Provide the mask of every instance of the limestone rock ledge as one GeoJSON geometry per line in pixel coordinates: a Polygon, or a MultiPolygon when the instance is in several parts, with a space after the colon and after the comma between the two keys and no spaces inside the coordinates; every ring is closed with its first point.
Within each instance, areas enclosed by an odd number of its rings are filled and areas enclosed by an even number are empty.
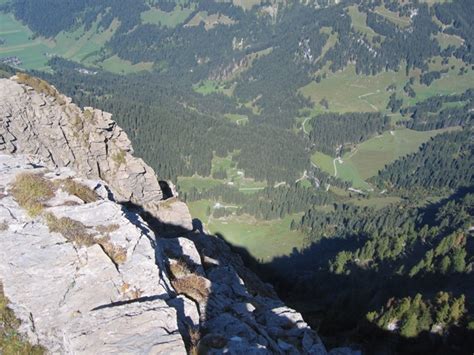
{"type": "MultiPolygon", "coordinates": [[[[20,331],[32,342],[42,344],[50,353],[73,354],[107,353],[134,354],[183,354],[187,352],[203,354],[328,354],[319,337],[304,321],[300,313],[287,307],[278,298],[270,285],[263,283],[221,239],[204,234],[200,227],[192,230],[191,216],[186,206],[175,198],[161,201],[163,196],[156,174],[143,161],[132,156],[132,147],[124,132],[112,121],[109,114],[93,109],[81,110],[53,88],[42,82],[19,83],[14,80],[0,79],[0,281],[15,313],[22,323],[20,331]],[[41,177],[53,191],[40,202],[42,209],[31,216],[15,197],[14,181],[26,173],[41,177]],[[96,198],[90,200],[64,187],[67,181],[73,181],[94,191],[96,198]],[[142,208],[136,209],[116,202],[129,202],[142,208]],[[138,213],[147,216],[148,224],[138,213]]],[[[334,349],[329,353],[350,354],[351,349],[334,349]]]]}
{"type": "MultiPolygon", "coordinates": [[[[86,204],[58,188],[54,197],[44,202],[43,216],[32,218],[18,204],[9,192],[15,178],[20,174],[44,174],[44,178],[52,183],[73,177],[75,173],[66,167],[52,172],[24,156],[0,155],[0,225],[0,276],[6,296],[10,299],[12,308],[22,323],[20,330],[28,335],[31,341],[42,345],[52,353],[174,353],[178,354],[185,353],[185,347],[177,326],[177,311],[166,303],[173,297],[169,280],[162,264],[164,257],[156,244],[155,236],[139,216],[125,210],[119,205],[105,198],[86,204]],[[109,244],[123,251],[124,255],[118,264],[106,253],[106,248],[98,244],[83,246],[70,242],[60,233],[51,232],[44,217],[48,212],[59,218],[69,218],[82,224],[85,232],[98,239],[107,236],[109,244]]],[[[82,184],[106,193],[104,182],[75,179],[82,184]]]]}

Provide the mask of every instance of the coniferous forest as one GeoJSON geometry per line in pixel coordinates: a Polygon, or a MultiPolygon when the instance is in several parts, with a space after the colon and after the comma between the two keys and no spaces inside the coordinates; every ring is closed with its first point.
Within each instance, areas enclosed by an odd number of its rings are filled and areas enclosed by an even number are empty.
{"type": "Polygon", "coordinates": [[[9,77],[21,70],[47,80],[81,107],[92,106],[108,111],[129,136],[137,153],[165,180],[173,182],[195,218],[201,219],[208,231],[234,241],[245,232],[262,241],[232,245],[242,258],[318,331],[328,347],[346,345],[369,353],[472,354],[474,347],[474,126],[474,4],[473,0],[432,1],[364,0],[254,1],[136,0],[130,1],[94,0],[59,1],[51,0],[0,0],[0,19],[16,24],[13,30],[27,33],[21,44],[0,29],[0,77],[9,77]],[[18,49],[18,45],[38,46],[39,56],[30,58],[18,49]],[[64,41],[79,48],[77,54],[61,51],[64,41]],[[273,251],[279,242],[293,247],[273,251]]]}

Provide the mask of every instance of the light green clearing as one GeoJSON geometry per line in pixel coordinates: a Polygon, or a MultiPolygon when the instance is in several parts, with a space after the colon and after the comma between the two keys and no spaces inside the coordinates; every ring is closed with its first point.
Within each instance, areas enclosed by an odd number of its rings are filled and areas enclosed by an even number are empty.
{"type": "Polygon", "coordinates": [[[249,216],[231,216],[219,219],[207,216],[207,211],[213,209],[214,202],[202,200],[187,203],[192,217],[200,219],[204,224],[211,234],[220,233],[226,241],[236,246],[243,247],[256,259],[264,261],[269,261],[276,257],[290,254],[294,248],[300,250],[306,246],[305,237],[302,233],[294,231],[290,231],[290,224],[293,219],[297,220],[301,218],[301,214],[295,214],[284,218],[280,220],[264,221],[257,220],[253,217],[249,216]]]}
{"type": "Polygon", "coordinates": [[[410,26],[411,22],[409,17],[402,17],[398,15],[400,14],[391,11],[387,9],[383,6],[380,6],[376,8],[374,12],[382,16],[389,21],[402,28],[410,26]]]}
{"type": "Polygon", "coordinates": [[[334,176],[335,171],[334,173],[333,159],[332,157],[323,153],[316,151],[311,157],[311,161],[315,164],[322,170],[326,172],[332,176],[334,176]]]}
{"type": "Polygon", "coordinates": [[[220,170],[226,170],[227,175],[227,179],[223,180],[219,180],[224,184],[225,184],[239,188],[240,191],[246,193],[253,193],[257,191],[262,189],[267,186],[266,182],[260,181],[255,181],[254,179],[245,177],[245,172],[242,170],[237,168],[232,162],[232,155],[224,158],[216,156],[213,157],[211,171],[213,173],[220,170]]]}
{"type": "Polygon", "coordinates": [[[393,131],[388,131],[379,136],[374,137],[356,146],[352,151],[345,154],[342,158],[343,164],[340,163],[329,156],[319,152],[314,153],[311,158],[314,163],[324,171],[334,176],[334,165],[336,165],[337,171],[337,177],[343,180],[351,182],[355,188],[362,188],[366,189],[370,186],[364,181],[375,175],[388,164],[406,155],[417,151],[420,145],[436,135],[456,128],[449,128],[445,129],[428,131],[417,131],[406,129],[400,129],[393,131]]]}
{"type": "Polygon", "coordinates": [[[321,55],[316,59],[316,61],[321,58],[323,58],[327,51],[331,48],[337,43],[338,39],[338,35],[335,31],[333,35],[330,27],[322,27],[320,31],[320,33],[325,33],[329,35],[329,37],[326,42],[321,51],[321,55]]]}
{"type": "Polygon", "coordinates": [[[207,226],[207,227],[212,234],[220,233],[226,241],[235,246],[242,247],[246,249],[255,259],[263,261],[271,261],[273,258],[284,255],[289,255],[294,249],[301,250],[306,246],[305,237],[302,233],[294,231],[290,231],[290,224],[293,219],[299,219],[302,215],[290,215],[281,220],[267,221],[258,221],[248,216],[234,216],[216,220],[212,217],[207,226]]]}
{"type": "Polygon", "coordinates": [[[211,202],[206,200],[197,200],[199,201],[188,202],[186,203],[189,208],[192,218],[197,218],[202,222],[207,222],[209,216],[207,214],[208,208],[211,208],[211,202]]]}
{"type": "Polygon", "coordinates": [[[152,8],[146,11],[141,14],[141,19],[144,24],[153,24],[160,25],[166,27],[173,28],[182,23],[187,19],[194,10],[195,5],[191,3],[189,7],[185,7],[178,4],[172,12],[167,12],[163,11],[158,8],[152,8]]]}
{"type": "Polygon", "coordinates": [[[220,14],[213,14],[209,15],[206,11],[201,11],[196,14],[185,26],[186,27],[199,26],[202,22],[206,30],[210,30],[218,25],[231,25],[237,23],[229,17],[225,15],[220,14]]]}
{"type": "Polygon", "coordinates": [[[336,167],[337,171],[337,175],[336,176],[342,180],[351,182],[352,186],[357,189],[361,189],[366,190],[370,189],[371,186],[361,177],[360,170],[356,166],[353,161],[352,162],[349,158],[346,162],[344,159],[342,164],[337,159],[334,163],[336,167]]]}
{"type": "Polygon", "coordinates": [[[126,73],[152,69],[150,63],[139,63],[134,65],[115,56],[107,59],[101,64],[101,50],[105,44],[113,35],[120,24],[119,20],[114,20],[108,29],[104,30],[98,30],[97,20],[87,32],[82,25],[71,32],[61,32],[53,39],[37,38],[33,40],[33,33],[29,28],[18,21],[10,14],[0,13],[0,37],[6,41],[5,45],[0,46],[0,57],[15,56],[19,57],[23,61],[21,68],[25,69],[48,70],[47,61],[54,56],[60,56],[85,65],[103,67],[104,69],[119,73],[126,73]]]}
{"type": "Polygon", "coordinates": [[[206,177],[195,176],[189,177],[178,177],[178,184],[180,188],[180,191],[186,192],[190,191],[193,187],[200,191],[208,189],[214,186],[221,185],[222,181],[206,177]]]}
{"type": "Polygon", "coordinates": [[[301,180],[297,183],[301,186],[306,188],[310,188],[312,185],[310,181],[306,178],[305,178],[301,180]]]}
{"type": "Polygon", "coordinates": [[[474,72],[469,66],[467,73],[462,76],[458,75],[459,68],[466,65],[456,58],[451,58],[448,64],[442,66],[440,58],[435,58],[435,63],[430,63],[430,70],[449,69],[448,73],[442,75],[440,79],[436,80],[429,86],[419,84],[420,70],[412,70],[407,77],[404,70],[383,72],[374,76],[356,75],[354,65],[348,65],[344,70],[334,73],[328,72],[326,78],[319,83],[314,81],[299,90],[304,96],[311,99],[315,104],[314,112],[323,111],[319,103],[324,97],[329,103],[329,112],[373,112],[377,111],[386,112],[386,106],[391,93],[386,90],[389,85],[395,84],[397,88],[396,95],[404,99],[404,106],[412,105],[434,95],[445,95],[463,92],[471,87],[474,80],[474,72]],[[403,91],[403,87],[408,81],[410,77],[415,77],[415,82],[412,87],[416,93],[416,98],[408,98],[403,91]]]}
{"type": "Polygon", "coordinates": [[[231,156],[224,158],[214,156],[212,161],[211,174],[222,169],[227,172],[227,179],[215,179],[211,177],[203,177],[195,175],[191,177],[178,177],[178,184],[181,192],[189,192],[193,187],[200,191],[202,191],[223,184],[238,188],[241,192],[248,193],[254,193],[262,189],[267,186],[266,182],[260,181],[255,181],[254,179],[245,177],[244,171],[233,166],[231,156]]]}
{"type": "Polygon", "coordinates": [[[380,209],[385,207],[391,204],[398,203],[401,201],[401,198],[393,196],[386,196],[384,197],[371,197],[367,199],[365,198],[359,198],[351,199],[349,202],[361,207],[372,207],[376,209],[380,209]]]}
{"type": "Polygon", "coordinates": [[[329,102],[329,111],[334,112],[367,112],[384,111],[389,97],[391,93],[385,90],[390,84],[395,84],[400,91],[408,79],[403,72],[383,72],[373,76],[359,75],[355,74],[355,65],[348,65],[344,70],[334,73],[327,73],[327,78],[318,83],[314,81],[299,90],[304,96],[308,97],[320,108],[319,102],[324,98],[329,102]]]}
{"type": "Polygon", "coordinates": [[[474,79],[474,71],[468,66],[468,72],[463,75],[458,75],[460,66],[460,61],[453,59],[449,61],[455,65],[455,69],[449,69],[448,73],[442,75],[440,79],[436,80],[429,86],[422,85],[416,80],[413,88],[417,94],[415,99],[407,100],[407,104],[413,104],[417,102],[422,101],[434,95],[447,95],[464,92],[468,89],[473,87],[474,79]]]}
{"type": "Polygon", "coordinates": [[[245,125],[247,122],[248,124],[248,117],[245,115],[236,114],[232,114],[229,113],[224,115],[225,119],[226,118],[230,121],[239,125],[245,125]]]}
{"type": "Polygon", "coordinates": [[[142,71],[151,71],[153,66],[153,62],[142,62],[135,64],[133,64],[129,61],[122,59],[116,55],[108,58],[101,63],[100,66],[105,69],[111,72],[119,74],[125,74],[134,73],[142,71]]]}
{"type": "Polygon", "coordinates": [[[227,157],[220,157],[216,155],[215,154],[212,160],[212,165],[211,172],[213,173],[222,170],[226,170],[227,174],[231,176],[236,174],[236,170],[232,161],[232,155],[231,155],[227,157]]]}
{"type": "Polygon", "coordinates": [[[444,132],[450,129],[445,129],[429,131],[416,131],[408,129],[401,129],[393,131],[386,132],[379,136],[370,139],[358,145],[353,152],[349,152],[344,155],[343,161],[352,162],[362,179],[366,179],[375,175],[388,164],[406,155],[417,151],[420,145],[436,135],[444,132]]]}
{"type": "Polygon", "coordinates": [[[377,33],[371,28],[366,24],[367,15],[365,13],[361,13],[358,9],[356,5],[352,5],[347,8],[352,21],[352,25],[356,31],[362,34],[366,34],[371,41],[373,37],[377,35],[377,33]]]}
{"type": "Polygon", "coordinates": [[[232,0],[233,5],[242,7],[244,10],[248,10],[252,8],[252,7],[256,5],[260,5],[262,1],[260,0],[232,0]]]}
{"type": "Polygon", "coordinates": [[[341,163],[330,156],[320,152],[315,152],[311,158],[312,162],[318,166],[321,170],[326,172],[332,176],[336,176],[342,180],[351,182],[353,187],[361,189],[367,189],[371,187],[363,180],[353,162],[349,160],[341,163]],[[335,175],[335,168],[337,171],[337,175],[335,175]]]}
{"type": "Polygon", "coordinates": [[[27,69],[46,69],[46,63],[48,59],[44,54],[48,52],[49,48],[39,39],[32,40],[33,33],[19,22],[14,19],[12,15],[0,13],[0,37],[5,41],[4,45],[0,46],[0,57],[18,56],[23,63],[20,67],[27,69]]]}
{"type": "Polygon", "coordinates": [[[442,49],[444,49],[451,45],[458,47],[462,45],[464,41],[459,36],[447,34],[439,32],[435,37],[439,44],[442,49]]]}
{"type": "Polygon", "coordinates": [[[205,95],[207,95],[218,92],[228,96],[232,96],[233,90],[234,89],[230,84],[226,83],[222,83],[218,81],[214,80],[204,80],[197,84],[193,85],[193,90],[200,94],[205,95]]]}
{"type": "Polygon", "coordinates": [[[78,28],[72,32],[60,32],[53,41],[49,40],[45,40],[50,45],[52,53],[59,55],[68,59],[88,65],[94,64],[94,60],[97,60],[100,50],[113,35],[121,23],[115,19],[111,24],[109,28],[103,31],[98,28],[98,24],[96,21],[87,32],[85,31],[83,26],[78,28]]]}

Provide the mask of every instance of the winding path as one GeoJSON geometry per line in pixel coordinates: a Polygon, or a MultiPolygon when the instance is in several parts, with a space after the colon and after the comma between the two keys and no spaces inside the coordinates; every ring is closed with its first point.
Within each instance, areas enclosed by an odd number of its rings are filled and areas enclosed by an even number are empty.
{"type": "Polygon", "coordinates": [[[333,159],[334,175],[336,178],[337,176],[337,168],[336,161],[340,163],[338,164],[343,164],[343,160],[339,157],[338,157],[334,159],[333,159]]]}

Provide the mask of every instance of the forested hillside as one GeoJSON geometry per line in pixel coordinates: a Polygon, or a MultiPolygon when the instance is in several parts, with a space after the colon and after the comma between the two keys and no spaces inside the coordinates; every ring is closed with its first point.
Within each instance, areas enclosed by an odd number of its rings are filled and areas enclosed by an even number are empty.
{"type": "Polygon", "coordinates": [[[181,198],[187,201],[194,218],[199,218],[210,232],[221,235],[238,250],[260,275],[273,283],[282,296],[305,314],[306,319],[324,335],[327,344],[345,344],[380,353],[472,353],[474,263],[473,226],[474,4],[473,0],[431,1],[364,0],[252,1],[141,0],[127,1],[98,0],[0,0],[0,76],[10,76],[16,71],[28,71],[52,83],[81,106],[93,106],[110,112],[131,138],[137,151],[163,178],[176,184],[181,198]]]}

